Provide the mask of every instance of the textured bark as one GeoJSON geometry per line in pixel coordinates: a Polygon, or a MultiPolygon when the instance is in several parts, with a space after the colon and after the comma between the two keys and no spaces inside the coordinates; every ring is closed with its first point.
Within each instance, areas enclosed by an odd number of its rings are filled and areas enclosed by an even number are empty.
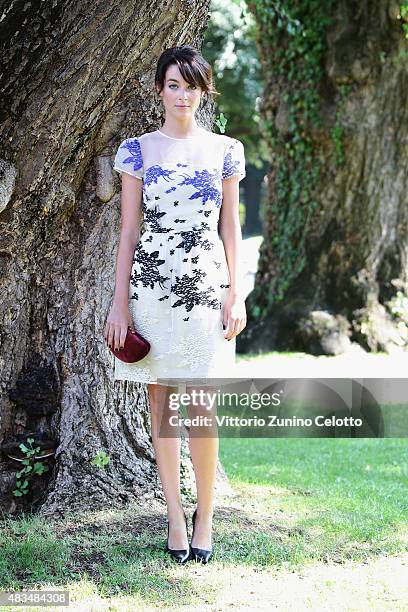
{"type": "MultiPolygon", "coordinates": [[[[113,381],[113,356],[107,351],[103,335],[114,287],[115,256],[119,232],[120,200],[120,177],[112,169],[113,155],[122,138],[160,127],[163,117],[153,89],[154,67],[164,48],[189,43],[200,46],[208,14],[208,0],[144,2],[123,1],[114,3],[55,0],[51,2],[0,2],[2,67],[0,104],[1,124],[0,173],[3,181],[0,193],[1,341],[1,402],[0,443],[5,444],[28,432],[53,441],[56,451],[46,474],[33,480],[34,491],[27,499],[40,501],[43,514],[71,509],[120,504],[133,497],[156,492],[159,484],[150,437],[147,385],[113,381]],[[89,463],[100,449],[110,456],[110,463],[102,470],[89,463]]],[[[14,512],[25,499],[11,497],[14,486],[16,465],[3,454],[0,466],[3,508],[14,512]]],[[[209,107],[199,118],[204,125],[211,126],[213,109],[209,107]]]]}
{"type": "MultiPolygon", "coordinates": [[[[314,191],[317,208],[300,232],[305,236],[303,252],[300,247],[300,233],[295,236],[291,245],[306,260],[302,270],[292,275],[281,300],[273,295],[276,282],[284,272],[282,263],[276,255],[275,243],[282,231],[272,210],[279,165],[275,155],[277,142],[285,156],[284,145],[289,139],[284,93],[295,93],[289,75],[278,75],[272,68],[277,52],[255,7],[261,3],[249,3],[259,24],[259,49],[267,83],[262,106],[263,125],[273,127],[264,133],[271,150],[271,167],[268,178],[270,188],[259,265],[254,288],[247,301],[248,326],[238,338],[239,350],[304,350],[309,352],[334,354],[344,351],[353,340],[368,350],[389,350],[396,346],[405,347],[408,343],[408,308],[396,317],[389,302],[400,291],[408,297],[408,208],[407,192],[408,158],[407,154],[408,106],[407,43],[398,17],[399,3],[382,0],[359,3],[343,0],[331,4],[328,10],[333,21],[326,31],[326,49],[323,61],[323,77],[317,88],[320,101],[322,128],[309,131],[315,157],[322,161],[322,171],[314,191]],[[340,115],[344,156],[344,165],[336,165],[334,143],[329,131],[335,126],[337,111],[340,115]],[[342,99],[341,86],[350,85],[350,92],[342,99]]],[[[297,209],[304,206],[301,197],[285,211],[287,223],[291,223],[297,209]]],[[[278,45],[286,47],[289,36],[283,32],[278,45]]],[[[296,172],[293,162],[286,155],[285,166],[296,172]]],[[[300,176],[300,195],[303,186],[300,176]]]]}

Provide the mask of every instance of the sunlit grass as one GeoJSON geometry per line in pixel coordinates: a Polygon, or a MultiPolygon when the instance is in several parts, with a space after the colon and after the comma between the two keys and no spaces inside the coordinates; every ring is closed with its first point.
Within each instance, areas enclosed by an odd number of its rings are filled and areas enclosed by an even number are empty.
{"type": "MultiPolygon", "coordinates": [[[[280,572],[283,580],[287,573],[320,562],[370,561],[382,555],[396,554],[408,550],[407,507],[407,471],[408,443],[400,439],[224,439],[220,439],[220,457],[235,492],[234,498],[220,497],[216,505],[214,527],[214,556],[210,565],[201,567],[193,563],[178,567],[164,552],[166,526],[164,509],[151,504],[145,507],[130,505],[123,509],[84,513],[56,521],[49,521],[27,515],[19,519],[3,519],[0,530],[0,590],[38,589],[69,590],[73,609],[99,610],[108,603],[111,610],[181,609],[185,606],[213,605],[230,594],[230,582],[251,584],[255,593],[263,572],[280,572]]],[[[237,603],[247,595],[236,592],[237,603]]],[[[329,582],[321,588],[323,601],[325,589],[330,589],[329,582]]],[[[192,507],[186,510],[191,517],[192,507]]]]}

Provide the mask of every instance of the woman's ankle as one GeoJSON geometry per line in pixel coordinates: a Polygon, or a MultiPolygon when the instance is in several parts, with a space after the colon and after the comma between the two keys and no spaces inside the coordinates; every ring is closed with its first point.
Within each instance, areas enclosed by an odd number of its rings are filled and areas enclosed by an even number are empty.
{"type": "Polygon", "coordinates": [[[213,509],[204,511],[200,510],[197,506],[196,513],[196,520],[201,522],[199,523],[206,523],[211,524],[213,520],[213,509]]]}
{"type": "Polygon", "coordinates": [[[175,505],[177,506],[167,508],[167,513],[168,519],[169,521],[178,520],[181,518],[184,520],[185,513],[182,505],[175,505]]]}

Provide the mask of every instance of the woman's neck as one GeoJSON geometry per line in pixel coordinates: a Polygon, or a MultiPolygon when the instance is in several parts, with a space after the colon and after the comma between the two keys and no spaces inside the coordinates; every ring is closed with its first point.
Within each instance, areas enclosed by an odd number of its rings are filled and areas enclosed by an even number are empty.
{"type": "Polygon", "coordinates": [[[169,136],[175,138],[188,138],[193,136],[200,132],[201,130],[200,126],[196,122],[180,123],[165,121],[160,130],[160,131],[169,136]]]}

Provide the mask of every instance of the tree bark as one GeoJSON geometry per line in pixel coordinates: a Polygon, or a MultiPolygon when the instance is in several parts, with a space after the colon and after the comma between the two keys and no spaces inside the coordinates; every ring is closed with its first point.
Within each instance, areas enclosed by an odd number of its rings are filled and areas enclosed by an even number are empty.
{"type": "Polygon", "coordinates": [[[408,159],[407,153],[408,108],[407,41],[404,35],[399,3],[385,0],[357,3],[351,1],[301,2],[294,1],[282,3],[248,2],[259,28],[258,44],[266,84],[262,107],[262,129],[271,154],[271,168],[268,176],[269,192],[262,245],[254,290],[247,299],[248,323],[237,344],[239,351],[302,350],[317,354],[335,354],[345,351],[353,341],[370,351],[387,350],[408,345],[408,208],[407,191],[408,159]]]}
{"type": "MultiPolygon", "coordinates": [[[[121,139],[160,127],[162,117],[154,93],[154,69],[160,53],[167,47],[189,43],[200,46],[208,16],[208,0],[115,3],[56,0],[52,2],[0,2],[2,18],[1,54],[2,63],[0,107],[1,129],[0,172],[3,180],[0,193],[1,339],[1,402],[0,440],[3,450],[0,466],[3,509],[16,513],[25,503],[36,504],[44,515],[89,507],[118,506],[130,498],[156,494],[160,488],[150,436],[147,385],[113,381],[113,358],[104,342],[104,328],[113,293],[116,248],[119,236],[120,198],[120,177],[112,170],[113,156],[121,139]],[[13,497],[16,470],[22,467],[5,452],[31,432],[42,448],[54,448],[54,459],[48,459],[48,472],[32,479],[30,494],[22,498],[13,497]],[[111,458],[103,469],[90,463],[100,449],[111,458]]],[[[211,126],[213,110],[211,106],[199,118],[204,125],[211,126]]]]}

